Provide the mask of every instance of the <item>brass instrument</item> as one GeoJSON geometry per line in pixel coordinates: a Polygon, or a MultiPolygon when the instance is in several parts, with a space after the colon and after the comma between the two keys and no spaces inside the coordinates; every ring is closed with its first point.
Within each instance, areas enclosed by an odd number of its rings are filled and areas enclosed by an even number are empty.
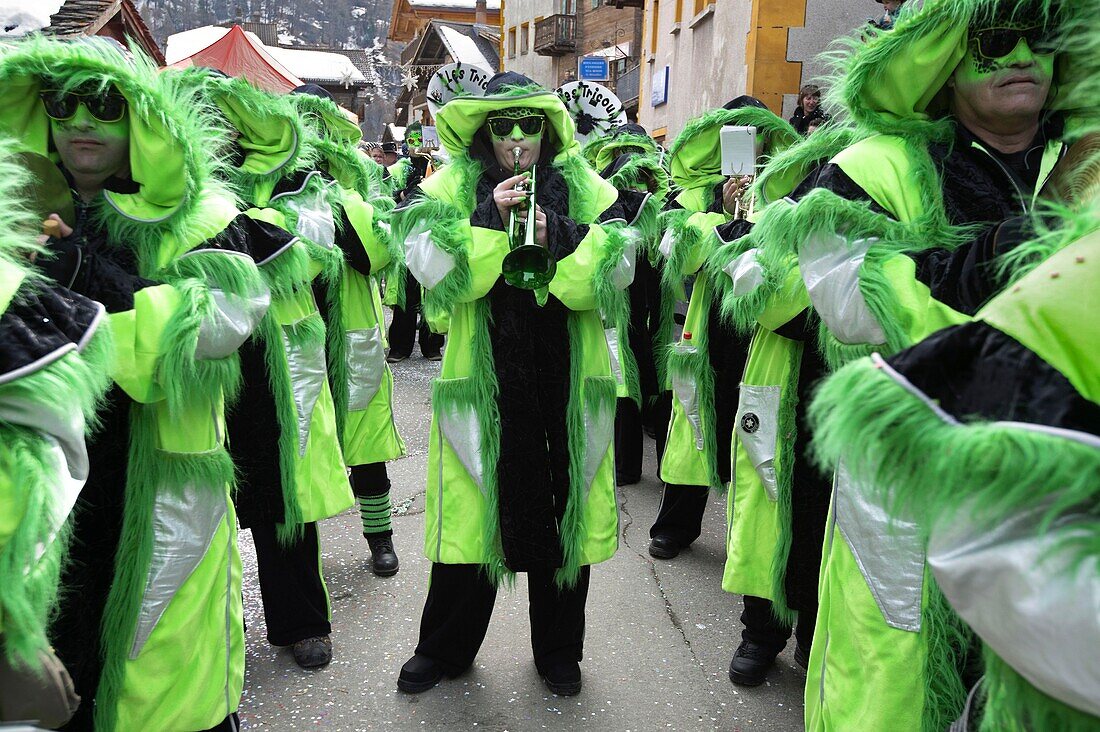
{"type": "Polygon", "coordinates": [[[755,189],[753,188],[754,180],[754,176],[747,176],[748,179],[746,184],[749,188],[748,201],[745,195],[739,196],[736,201],[736,205],[734,215],[734,220],[742,220],[746,218],[751,214],[755,207],[755,189]]]}
{"type": "MultiPolygon", "coordinates": [[[[536,166],[532,166],[528,195],[526,216],[517,215],[517,207],[513,206],[510,210],[508,233],[510,250],[502,262],[502,276],[509,285],[522,289],[535,290],[548,286],[556,272],[556,262],[549,253],[548,248],[535,244],[536,177],[536,166]]],[[[513,148],[514,168],[514,175],[520,175],[520,158],[523,151],[518,146],[513,148]]],[[[520,183],[516,190],[525,190],[520,183]]]]}

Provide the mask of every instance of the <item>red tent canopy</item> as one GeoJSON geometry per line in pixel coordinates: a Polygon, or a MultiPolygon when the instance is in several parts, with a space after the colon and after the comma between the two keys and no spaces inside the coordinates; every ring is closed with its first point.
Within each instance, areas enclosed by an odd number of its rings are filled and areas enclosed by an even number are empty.
{"type": "Polygon", "coordinates": [[[276,93],[286,93],[304,83],[270,55],[261,44],[245,33],[239,25],[234,25],[221,38],[204,49],[186,58],[171,64],[172,67],[182,68],[194,65],[215,68],[231,76],[246,78],[257,87],[276,93]]]}

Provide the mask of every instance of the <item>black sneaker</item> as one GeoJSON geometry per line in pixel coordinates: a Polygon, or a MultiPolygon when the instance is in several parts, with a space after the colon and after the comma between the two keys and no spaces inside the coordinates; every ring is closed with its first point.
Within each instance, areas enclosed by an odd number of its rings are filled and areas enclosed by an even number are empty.
{"type": "Polygon", "coordinates": [[[793,654],[794,660],[801,668],[808,670],[808,660],[810,651],[802,646],[801,645],[797,645],[793,654]]]}
{"type": "Polygon", "coordinates": [[[409,358],[410,355],[391,351],[386,357],[386,361],[392,364],[400,362],[405,360],[409,358]]]}
{"type": "Polygon", "coordinates": [[[424,358],[429,361],[436,362],[441,361],[443,357],[440,352],[436,351],[437,352],[432,352],[423,354],[424,358]]]}
{"type": "Polygon", "coordinates": [[[766,673],[779,653],[749,641],[743,640],[732,658],[729,669],[729,677],[732,683],[740,686],[753,687],[761,685],[765,679],[766,673]]]}
{"type": "Polygon", "coordinates": [[[314,637],[301,640],[293,644],[292,651],[295,661],[301,668],[306,669],[318,668],[326,665],[332,660],[332,643],[330,637],[326,636],[314,637]]]}
{"type": "Polygon", "coordinates": [[[380,537],[373,537],[367,536],[368,543],[371,553],[371,570],[376,576],[387,577],[395,575],[399,569],[399,561],[393,546],[392,537],[388,536],[380,537]]]}
{"type": "Polygon", "coordinates": [[[575,696],[582,690],[582,681],[579,663],[575,661],[558,661],[538,668],[539,673],[548,689],[554,694],[560,696],[575,696]]]}
{"type": "Polygon", "coordinates": [[[399,690],[411,694],[421,693],[430,689],[437,685],[443,676],[443,668],[433,660],[425,656],[416,654],[402,666],[397,683],[399,690]]]}
{"type": "Polygon", "coordinates": [[[652,538],[648,550],[649,554],[653,557],[660,559],[671,559],[676,557],[680,552],[681,548],[679,542],[675,539],[666,535],[657,535],[652,538]]]}

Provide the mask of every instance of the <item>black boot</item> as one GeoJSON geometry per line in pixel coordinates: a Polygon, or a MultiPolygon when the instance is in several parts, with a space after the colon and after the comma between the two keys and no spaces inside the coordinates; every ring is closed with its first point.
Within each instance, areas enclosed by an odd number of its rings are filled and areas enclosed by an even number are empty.
{"type": "Polygon", "coordinates": [[[733,684],[749,687],[758,686],[764,682],[767,670],[772,666],[778,654],[778,650],[774,650],[749,641],[743,640],[732,658],[729,669],[729,678],[733,684]]]}
{"type": "Polygon", "coordinates": [[[371,553],[371,569],[376,576],[387,577],[395,575],[399,569],[399,561],[394,549],[391,536],[367,536],[368,543],[371,553]]]}
{"type": "Polygon", "coordinates": [[[416,654],[403,665],[397,682],[399,690],[411,694],[421,693],[434,687],[442,678],[444,674],[442,667],[433,660],[420,654],[416,654]]]}

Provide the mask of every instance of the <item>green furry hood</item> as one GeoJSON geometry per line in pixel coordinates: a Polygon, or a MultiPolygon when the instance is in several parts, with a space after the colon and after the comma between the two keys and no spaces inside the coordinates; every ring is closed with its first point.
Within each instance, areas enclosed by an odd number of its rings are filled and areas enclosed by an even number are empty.
{"type": "Polygon", "coordinates": [[[228,122],[239,134],[236,141],[244,155],[244,160],[233,172],[233,177],[247,189],[249,181],[281,177],[312,166],[311,151],[306,144],[306,136],[298,109],[291,105],[286,97],[259,89],[243,78],[221,76],[201,67],[190,67],[180,71],[169,69],[164,74],[178,74],[182,84],[188,87],[197,87],[204,98],[215,105],[228,122]]]}
{"type": "Polygon", "coordinates": [[[490,112],[513,107],[526,107],[543,113],[548,118],[550,133],[555,138],[554,143],[558,152],[556,160],[579,153],[580,145],[575,139],[575,124],[557,93],[535,84],[525,85],[505,86],[498,92],[479,97],[459,97],[452,100],[442,108],[436,116],[437,131],[442,146],[452,158],[463,156],[490,112]]]}
{"type": "Polygon", "coordinates": [[[355,191],[367,201],[377,201],[385,196],[382,167],[358,151],[357,145],[362,136],[361,131],[333,101],[308,94],[292,94],[287,97],[292,109],[296,109],[304,122],[308,145],[316,151],[321,165],[344,188],[355,191]]]}
{"type": "MultiPolygon", "coordinates": [[[[968,33],[971,27],[998,14],[1025,17],[1038,23],[1060,22],[1061,15],[1071,4],[1056,0],[928,0],[906,4],[892,30],[879,31],[867,26],[840,42],[841,49],[832,55],[836,78],[828,84],[831,103],[847,110],[858,124],[879,133],[942,138],[947,130],[938,122],[948,110],[949,100],[946,84],[968,50],[968,33]]],[[[1056,68],[1052,93],[1056,93],[1068,62],[1063,53],[1056,68]]]]}
{"type": "Polygon", "coordinates": [[[720,130],[724,125],[754,126],[764,136],[764,155],[771,156],[796,143],[800,138],[791,125],[770,111],[756,107],[742,107],[734,110],[718,109],[712,110],[692,120],[677,137],[669,149],[668,160],[671,179],[681,190],[715,185],[725,179],[721,172],[720,130]]]}
{"type": "Polygon", "coordinates": [[[44,81],[64,91],[91,84],[104,89],[112,84],[128,101],[131,175],[139,190],[132,193],[105,191],[97,210],[115,240],[133,242],[135,246],[168,237],[182,243],[182,231],[205,195],[218,189],[212,175],[217,165],[213,152],[221,148],[221,127],[198,100],[195,91],[180,84],[178,75],[161,75],[152,61],[140,54],[127,60],[113,43],[100,39],[62,41],[33,37],[16,44],[0,58],[0,130],[16,138],[24,149],[57,159],[51,143],[49,120],[38,96],[44,81]]]}

